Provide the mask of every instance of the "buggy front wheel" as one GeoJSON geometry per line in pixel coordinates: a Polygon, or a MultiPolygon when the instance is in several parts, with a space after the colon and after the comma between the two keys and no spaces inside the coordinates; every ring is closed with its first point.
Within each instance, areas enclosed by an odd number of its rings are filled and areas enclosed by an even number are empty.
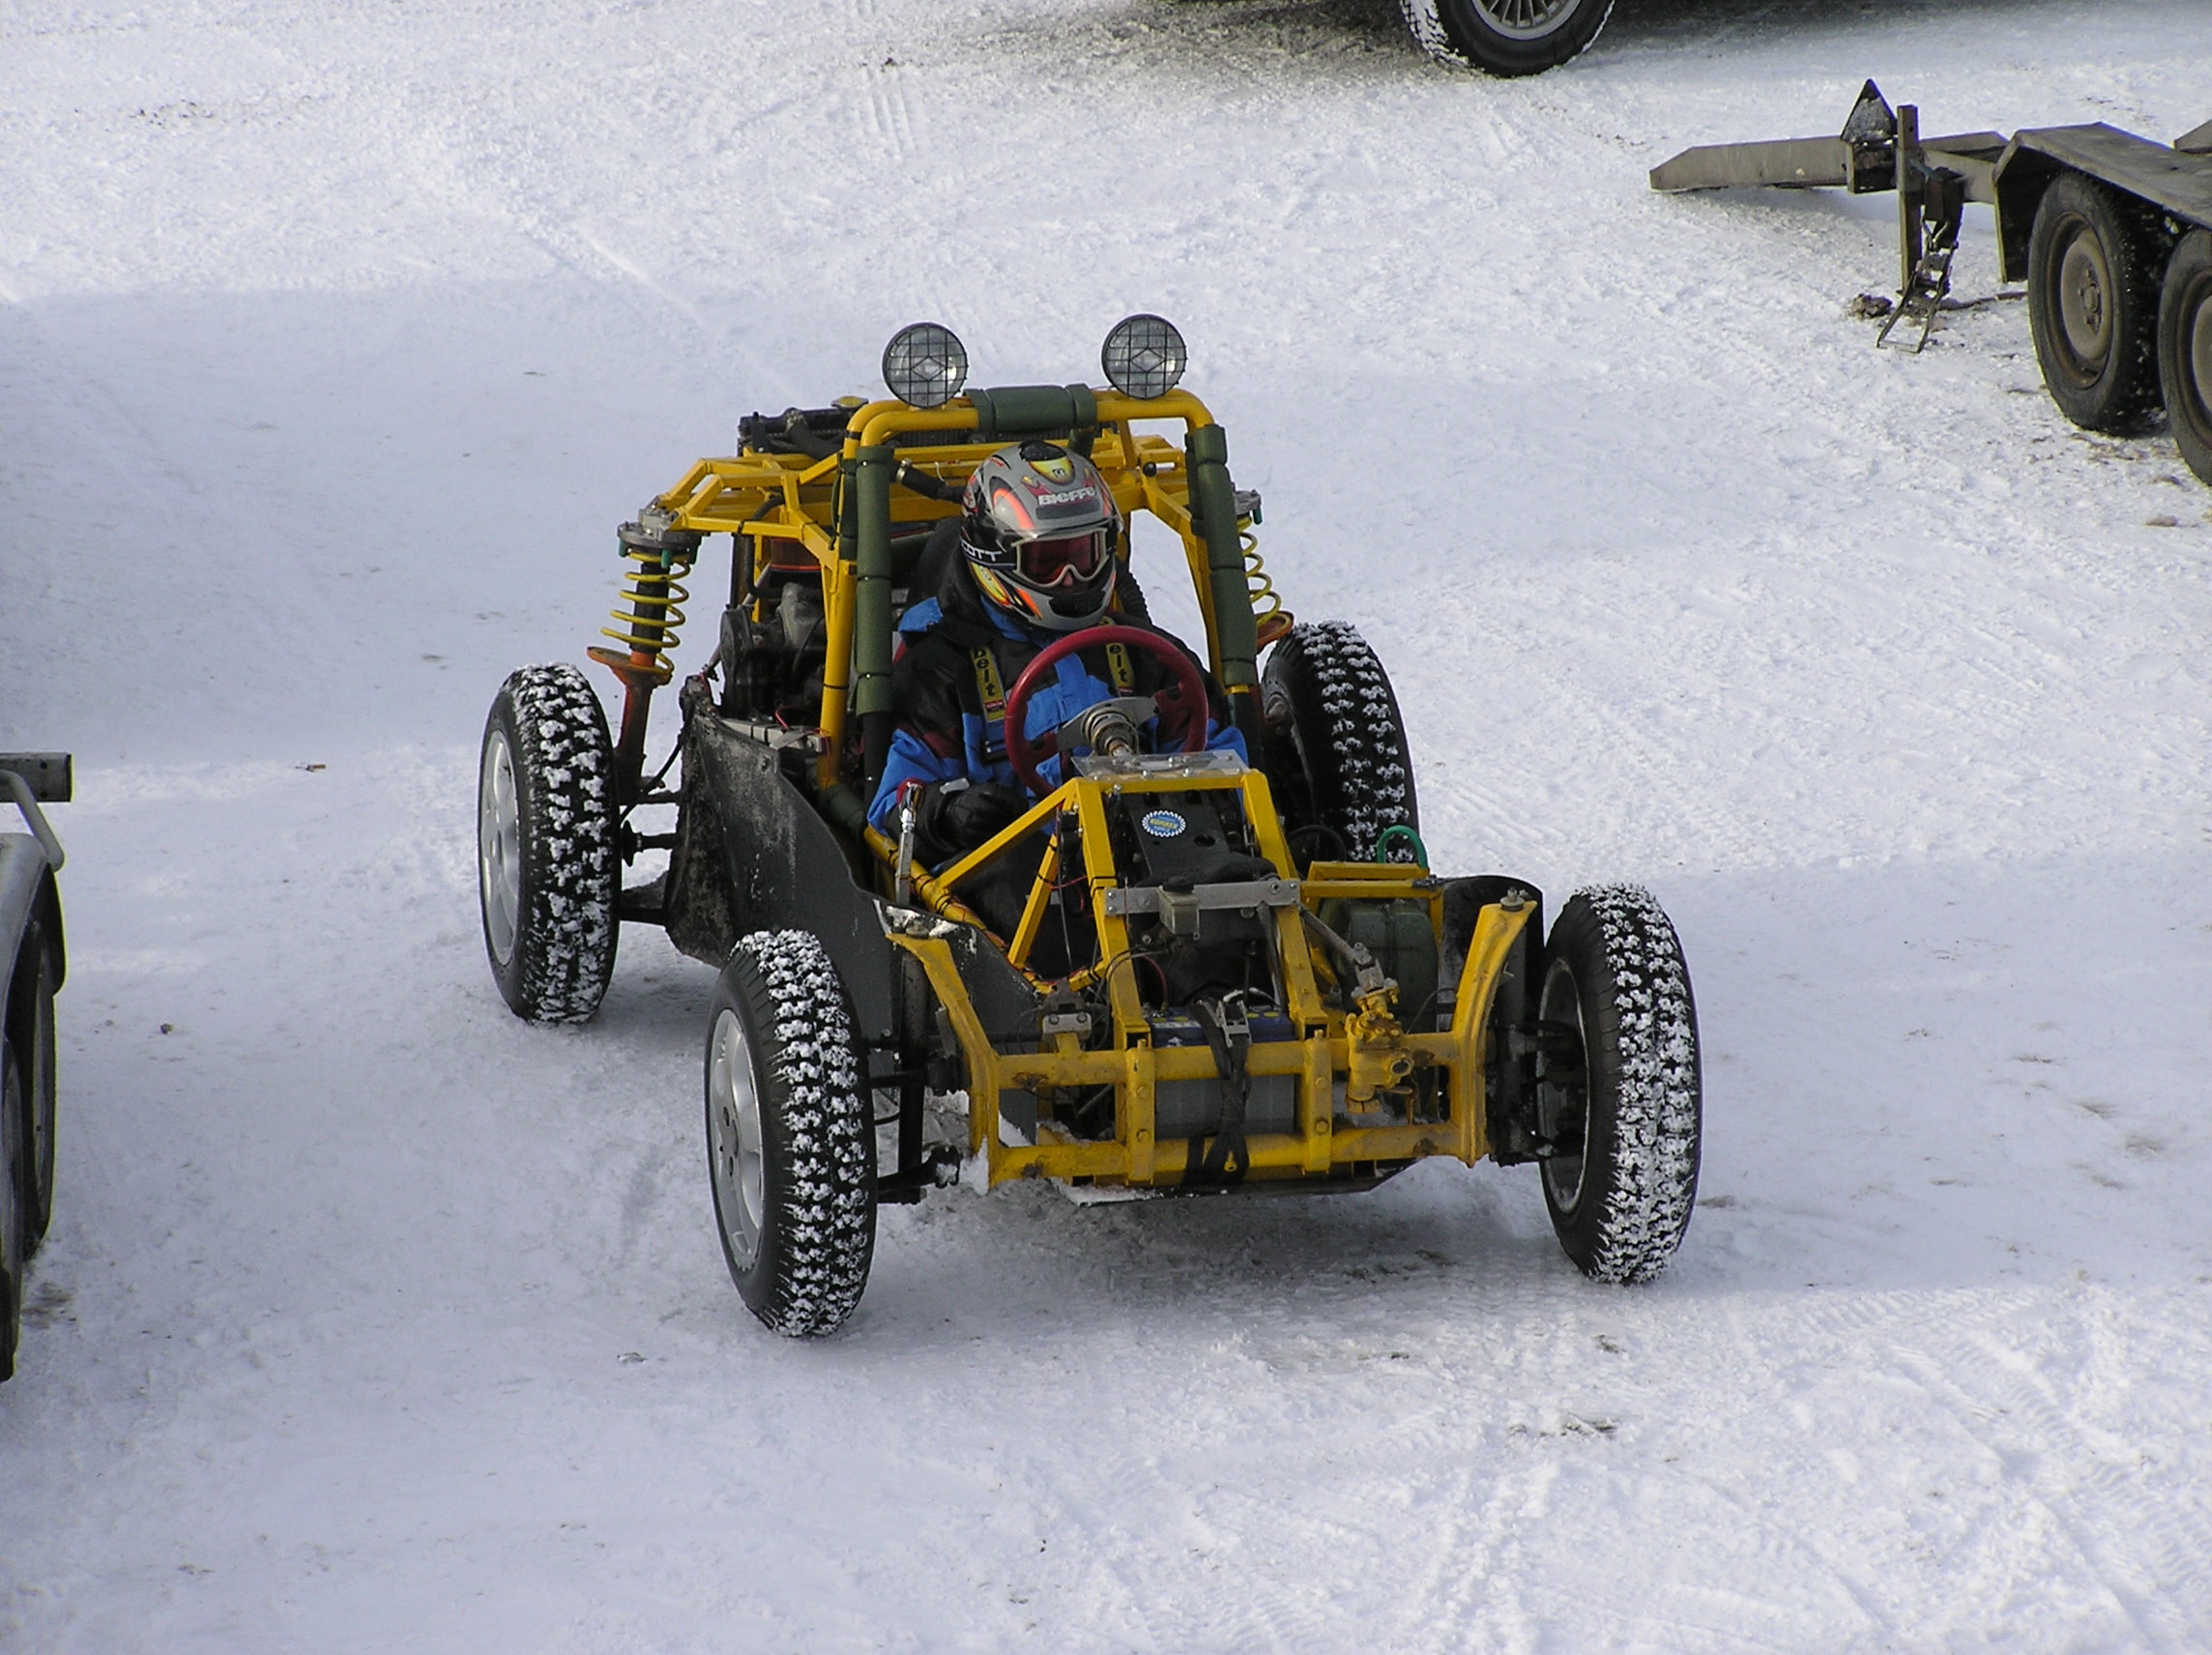
{"type": "Polygon", "coordinates": [[[713,1205],[726,1263],[745,1304],[768,1327],[790,1336],[825,1335],[842,1324],[861,1297],[872,1259],[876,1213],[874,1127],[850,1001],[837,970],[818,939],[802,931],[759,932],[738,943],[713,1000],[705,1066],[706,1131],[713,1205]]]}
{"type": "Polygon", "coordinates": [[[1615,1284],[1645,1281],[1658,1274],[1682,1240],[1694,1204],[1700,1160],[1702,1079],[1695,1007],[1678,940],[1670,919],[1648,892],[1638,886],[1605,886],[1580,890],[1564,907],[1548,942],[1538,1013],[1543,1065],[1537,1088],[1537,1122],[1546,1204],[1562,1249],[1586,1275],[1615,1284]]]}

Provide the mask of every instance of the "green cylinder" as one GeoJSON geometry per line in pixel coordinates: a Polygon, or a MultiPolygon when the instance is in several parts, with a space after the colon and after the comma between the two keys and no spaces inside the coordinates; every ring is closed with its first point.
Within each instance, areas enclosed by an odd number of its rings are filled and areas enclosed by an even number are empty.
{"type": "Polygon", "coordinates": [[[1217,424],[1191,429],[1185,452],[1189,471],[1189,499],[1194,527],[1207,546],[1221,683],[1227,689],[1250,688],[1258,684],[1256,625],[1237,527],[1234,487],[1227,466],[1228,453],[1225,430],[1217,424]]]}
{"type": "Polygon", "coordinates": [[[857,569],[854,648],[854,712],[859,716],[892,711],[891,670],[892,639],[889,494],[894,454],[890,446],[859,448],[854,470],[854,539],[857,569]]]}
{"type": "Polygon", "coordinates": [[[968,396],[976,413],[978,440],[985,441],[1075,432],[1097,424],[1095,394],[1084,385],[1004,387],[972,391],[968,396]]]}
{"type": "Polygon", "coordinates": [[[866,826],[866,803],[853,788],[842,782],[837,782],[818,796],[823,809],[834,826],[857,839],[866,826]]]}

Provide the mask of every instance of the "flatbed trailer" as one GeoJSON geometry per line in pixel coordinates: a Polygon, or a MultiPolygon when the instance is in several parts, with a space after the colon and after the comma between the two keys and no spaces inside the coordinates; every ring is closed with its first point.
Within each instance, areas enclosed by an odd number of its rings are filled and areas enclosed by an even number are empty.
{"type": "Polygon", "coordinates": [[[1665,192],[1753,187],[1897,192],[1899,234],[1899,292],[1877,341],[1884,344],[1901,323],[1919,330],[1906,335],[1919,350],[1949,298],[1951,266],[1966,203],[1987,203],[1995,213],[2000,280],[2024,283],[2036,352],[2046,386],[2067,418],[2087,430],[2131,434],[2154,427],[2163,409],[2186,463],[2212,483],[2212,121],[2167,145],[2103,124],[1923,136],[1914,105],[1893,109],[1869,79],[1838,136],[1697,146],[1651,169],[1650,188],[1665,192]]]}

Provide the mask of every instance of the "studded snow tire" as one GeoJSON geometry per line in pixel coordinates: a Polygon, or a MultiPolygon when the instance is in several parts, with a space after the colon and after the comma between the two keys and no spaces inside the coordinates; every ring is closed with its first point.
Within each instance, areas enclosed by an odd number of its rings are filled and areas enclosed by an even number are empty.
{"type": "Polygon", "coordinates": [[[1315,858],[1369,860],[1383,830],[1393,826],[1418,827],[1417,803],[1409,748],[1399,707],[1382,663],[1357,630],[1344,622],[1296,624],[1267,656],[1263,682],[1263,704],[1266,734],[1266,768],[1301,863],[1315,858]]]}
{"type": "Polygon", "coordinates": [[[1694,1205],[1700,1162],[1702,1081],[1695,1005],[1676,933],[1657,902],[1642,886],[1611,886],[1579,890],[1564,907],[1547,944],[1539,1011],[1545,1052],[1537,1100],[1539,1132],[1550,1144],[1542,1174],[1546,1203],[1561,1246],[1584,1273],[1607,1283],[1639,1283],[1656,1276],[1680,1245],[1694,1205]]]}
{"type": "Polygon", "coordinates": [[[705,1079],[707,1142],[717,1229],[731,1274],[747,1307],[771,1329],[794,1338],[829,1334],[843,1324],[862,1296],[872,1260],[876,1219],[876,1140],[851,1002],[837,970],[820,941],[807,932],[758,932],[740,941],[717,985],[710,1019],[705,1079]]]}
{"type": "Polygon", "coordinates": [[[608,985],[616,951],[619,865],[616,847],[612,749],[601,706],[582,673],[570,664],[557,663],[518,669],[504,683],[487,717],[479,768],[480,899],[487,955],[503,996],[516,1015],[539,1023],[577,1023],[594,1015],[608,985]]]}

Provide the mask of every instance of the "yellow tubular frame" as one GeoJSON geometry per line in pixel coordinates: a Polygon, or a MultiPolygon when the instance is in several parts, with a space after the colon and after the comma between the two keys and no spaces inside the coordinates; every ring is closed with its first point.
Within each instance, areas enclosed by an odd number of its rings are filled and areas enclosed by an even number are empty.
{"type": "MultiPolygon", "coordinates": [[[[836,491],[841,467],[865,448],[883,447],[901,435],[972,429],[977,421],[974,405],[963,398],[928,411],[887,399],[854,408],[840,454],[815,462],[800,456],[754,453],[700,461],[654,503],[679,527],[702,534],[732,534],[752,539],[756,581],[771,563],[772,542],[795,542],[822,567],[827,649],[819,731],[824,742],[817,772],[818,786],[832,787],[840,778],[852,676],[856,567],[840,557],[835,535],[836,491]]],[[[1110,391],[1094,392],[1099,435],[1091,453],[1123,513],[1148,509],[1179,534],[1208,629],[1208,660],[1218,677],[1220,666],[1206,544],[1190,523],[1183,450],[1161,437],[1135,433],[1139,421],[1179,421],[1187,431],[1216,422],[1199,398],[1179,390],[1158,398],[1137,399],[1110,391]]],[[[993,441],[912,450],[905,461],[949,481],[959,481],[1004,443],[993,441]]],[[[951,506],[899,490],[893,496],[893,522],[925,522],[952,513],[951,506]]]]}
{"type": "MultiPolygon", "coordinates": [[[[1128,960],[1127,923],[1105,911],[1102,893],[1119,886],[1107,827],[1106,801],[1116,796],[1236,790],[1265,856],[1286,879],[1294,870],[1263,774],[1245,772],[1072,778],[997,837],[915,889],[939,914],[955,918],[953,893],[966,877],[1067,815],[1078,828],[1112,1021],[1112,1038],[1100,1049],[1084,1050],[1074,1035],[1054,1036],[1047,1051],[1012,1055],[996,1051],[976,1016],[944,938],[894,932],[891,941],[917,958],[950,1016],[968,1074],[971,1152],[985,1155],[992,1185],[1016,1177],[1088,1178],[1099,1183],[1142,1186],[1179,1181],[1188,1162],[1185,1140],[1155,1141],[1153,1094],[1159,1081],[1211,1078],[1215,1061],[1206,1047],[1153,1049],[1128,960]],[[1116,1137],[1081,1143],[1041,1122],[1035,1145],[1001,1143],[1001,1093],[1106,1086],[1117,1088],[1116,1137]]],[[[1249,1072],[1298,1078],[1298,1131],[1251,1137],[1251,1177],[1260,1180],[1348,1174],[1362,1162],[1398,1162],[1442,1154],[1471,1163],[1487,1153],[1485,1064],[1488,1016],[1500,972],[1531,911],[1492,905],[1481,912],[1461,977],[1450,1030],[1402,1036],[1416,1061],[1443,1071],[1448,1120],[1335,1130],[1336,1086],[1351,1066],[1353,1036],[1344,1016],[1324,1003],[1306,929],[1295,908],[1273,910],[1289,1019],[1299,1037],[1251,1046],[1249,1072]]],[[[1331,896],[1421,900],[1441,925],[1441,889],[1417,868],[1376,864],[1319,864],[1300,891],[1308,903],[1331,896]]],[[[1022,919],[1030,937],[1060,860],[1057,844],[1040,867],[1022,919]]],[[[1078,988],[1099,980],[1095,966],[1067,979],[1078,988]]]]}
{"type": "MultiPolygon", "coordinates": [[[[1101,1048],[1085,1051],[1074,1034],[1054,1035],[1037,1053],[1001,1053],[991,1045],[944,937],[899,929],[888,940],[917,958],[948,1014],[967,1070],[972,1151],[986,1155],[990,1183],[1037,1176],[1144,1187],[1179,1181],[1191,1151],[1186,1140],[1155,1141],[1154,1088],[1162,1081],[1212,1078],[1215,1063],[1208,1047],[1153,1048],[1129,960],[1127,923],[1105,913],[1103,893],[1121,883],[1111,860],[1106,800],[1116,794],[1237,790],[1264,855],[1286,879],[1295,872],[1263,774],[1251,770],[1110,777],[1074,776],[998,836],[939,874],[908,869],[916,902],[946,920],[985,928],[957,896],[962,881],[1042,828],[1050,842],[1007,954],[1012,966],[1038,991],[1050,986],[1027,966],[1060,862],[1059,824],[1070,819],[1080,840],[1101,960],[1062,985],[1082,989],[1103,981],[1114,1029],[1101,1048]],[[1001,1094],[1107,1085],[1117,1088],[1116,1137],[1102,1142],[1076,1141],[1041,1119],[1035,1145],[1001,1144],[1001,1094]]],[[[1493,905],[1481,911],[1459,984],[1450,1030],[1401,1035],[1416,1063],[1441,1071],[1446,1120],[1336,1130],[1336,1090],[1350,1067],[1354,1032],[1322,996],[1323,973],[1297,908],[1272,910],[1289,1016],[1297,1036],[1250,1047],[1249,1072],[1297,1078],[1297,1131],[1250,1138],[1251,1180],[1345,1176],[1368,1166],[1447,1154],[1470,1163],[1488,1153],[1484,1078],[1488,1018],[1500,972],[1531,911],[1493,905]]],[[[761,453],[702,460],[654,503],[682,529],[751,539],[756,584],[782,548],[795,547],[821,567],[827,638],[817,784],[827,790],[842,781],[858,573],[840,554],[835,530],[843,466],[903,435],[975,428],[975,406],[961,398],[932,411],[885,400],[854,408],[840,453],[823,460],[761,453]]],[[[1135,428],[1140,421],[1179,421],[1187,432],[1215,423],[1202,401],[1180,391],[1149,401],[1099,390],[1093,457],[1122,512],[1150,511],[1180,538],[1207,628],[1208,664],[1221,669],[1207,545],[1192,526],[1184,449],[1135,428]]],[[[1308,907],[1332,897],[1421,900],[1441,931],[1441,887],[1419,868],[1374,864],[1315,864],[1299,892],[1308,907]]],[[[955,483],[1003,445],[1000,441],[908,449],[905,463],[955,483]]],[[[892,498],[893,522],[913,524],[951,515],[952,505],[898,490],[892,498]]],[[[895,873],[896,844],[869,827],[862,833],[888,894],[895,873]]]]}

